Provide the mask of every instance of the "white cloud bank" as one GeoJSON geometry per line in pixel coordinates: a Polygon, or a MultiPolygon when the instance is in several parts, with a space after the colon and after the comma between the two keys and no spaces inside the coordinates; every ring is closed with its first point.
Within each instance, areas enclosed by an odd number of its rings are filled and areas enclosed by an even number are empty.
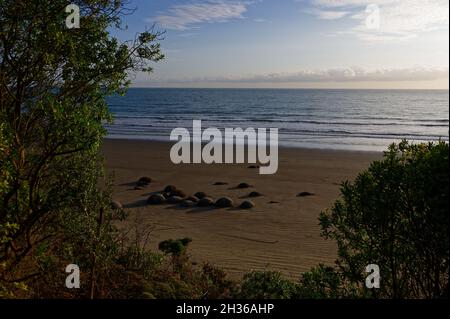
{"type": "Polygon", "coordinates": [[[226,22],[232,19],[241,18],[243,14],[247,11],[247,4],[243,2],[227,1],[208,1],[204,2],[198,2],[171,6],[167,13],[146,19],[149,22],[155,23],[166,29],[179,30],[186,30],[191,28],[200,23],[226,22]]]}
{"type": "Polygon", "coordinates": [[[168,79],[161,81],[167,83],[190,83],[205,82],[242,83],[285,83],[308,82],[312,83],[329,82],[397,82],[408,81],[412,82],[429,81],[444,79],[449,77],[449,71],[448,67],[440,68],[427,68],[423,67],[394,69],[367,69],[356,67],[349,68],[341,68],[322,70],[306,70],[290,73],[278,73],[255,75],[236,77],[204,77],[177,79],[168,79]]]}
{"type": "Polygon", "coordinates": [[[336,19],[347,18],[355,21],[356,25],[349,29],[336,32],[341,33],[353,34],[365,40],[373,41],[382,40],[395,40],[413,38],[424,32],[436,30],[448,30],[449,24],[449,0],[311,0],[310,3],[313,9],[305,11],[315,15],[320,19],[336,19]],[[366,12],[367,6],[375,6],[379,7],[379,27],[375,28],[367,28],[366,20],[372,12],[366,12]]]}

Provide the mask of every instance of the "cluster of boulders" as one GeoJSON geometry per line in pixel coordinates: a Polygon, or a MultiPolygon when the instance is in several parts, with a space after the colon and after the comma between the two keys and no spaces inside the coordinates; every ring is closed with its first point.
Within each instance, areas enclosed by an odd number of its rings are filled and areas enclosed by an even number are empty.
{"type": "MultiPolygon", "coordinates": [[[[167,185],[161,192],[152,194],[147,198],[147,203],[151,205],[170,204],[177,204],[182,207],[207,207],[228,208],[235,207],[233,200],[228,196],[221,197],[215,200],[204,192],[200,191],[191,196],[187,196],[184,192],[180,190],[173,185],[167,185]]],[[[254,207],[254,203],[248,200],[244,200],[238,207],[244,209],[248,209],[254,207]]],[[[253,197],[260,196],[259,192],[258,195],[248,197],[253,197]]]]}
{"type": "MultiPolygon", "coordinates": [[[[200,191],[191,196],[186,195],[184,192],[173,185],[168,185],[160,192],[151,194],[147,200],[147,204],[153,205],[168,204],[175,204],[185,208],[194,207],[209,207],[226,208],[237,207],[243,209],[250,209],[256,205],[250,200],[245,200],[236,206],[231,198],[226,196],[219,198],[215,200],[204,192],[200,191]]],[[[143,176],[136,183],[135,189],[141,189],[149,185],[152,181],[151,177],[143,176]]],[[[113,200],[110,207],[114,210],[123,210],[123,205],[118,201],[113,200]]],[[[233,188],[236,189],[245,189],[253,187],[252,185],[242,182],[233,188]]],[[[252,198],[265,196],[257,191],[253,191],[244,197],[252,198]]],[[[299,192],[296,197],[306,197],[315,195],[314,193],[306,192],[299,192]]],[[[223,182],[216,182],[212,185],[226,185],[229,183],[223,182]]],[[[269,204],[277,204],[277,201],[270,201],[269,204]]]]}

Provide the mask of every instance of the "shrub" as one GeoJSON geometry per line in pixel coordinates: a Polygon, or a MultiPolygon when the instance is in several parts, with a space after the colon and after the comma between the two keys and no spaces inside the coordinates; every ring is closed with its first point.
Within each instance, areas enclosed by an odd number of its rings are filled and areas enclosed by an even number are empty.
{"type": "Polygon", "coordinates": [[[237,288],[237,284],[227,278],[227,274],[221,269],[214,266],[209,263],[205,263],[202,268],[200,275],[200,281],[202,284],[203,298],[210,299],[216,299],[229,298],[236,293],[237,288]]]}
{"type": "Polygon", "coordinates": [[[247,299],[288,299],[294,296],[296,288],[296,284],[283,277],[282,273],[271,271],[262,272],[258,271],[252,271],[252,272],[245,274],[242,281],[240,289],[236,297],[247,299]]]}
{"type": "Polygon", "coordinates": [[[331,298],[335,299],[340,298],[349,298],[358,297],[357,292],[354,286],[344,280],[345,279],[337,268],[320,264],[307,272],[303,273],[299,283],[295,294],[295,298],[306,299],[322,299],[331,298]]]}
{"type": "Polygon", "coordinates": [[[404,141],[397,145],[392,143],[382,160],[373,162],[367,170],[358,175],[354,182],[344,182],[341,187],[341,198],[337,200],[331,210],[321,213],[320,222],[323,236],[337,240],[338,247],[338,265],[341,273],[348,282],[359,287],[361,297],[368,293],[373,297],[390,298],[435,298],[444,296],[448,287],[449,247],[449,212],[448,203],[449,179],[448,162],[449,148],[447,143],[440,141],[436,143],[420,144],[412,144],[404,141]],[[380,267],[381,283],[380,289],[371,289],[369,293],[364,286],[365,268],[369,264],[376,264],[380,267]]]}
{"type": "MultiPolygon", "coordinates": [[[[227,278],[226,273],[222,270],[207,263],[200,268],[194,266],[190,259],[186,251],[187,247],[185,245],[181,251],[176,250],[168,261],[155,269],[146,280],[144,286],[144,297],[150,298],[177,299],[206,299],[229,298],[236,290],[236,284],[227,278]]],[[[170,240],[163,242],[172,244],[177,243],[175,247],[183,243],[186,245],[191,241],[185,238],[178,240],[170,240]]]]}
{"type": "Polygon", "coordinates": [[[188,244],[192,241],[190,238],[182,238],[184,239],[179,239],[173,240],[171,239],[160,242],[158,248],[163,252],[170,255],[179,256],[183,253],[184,253],[186,249],[188,244]]]}

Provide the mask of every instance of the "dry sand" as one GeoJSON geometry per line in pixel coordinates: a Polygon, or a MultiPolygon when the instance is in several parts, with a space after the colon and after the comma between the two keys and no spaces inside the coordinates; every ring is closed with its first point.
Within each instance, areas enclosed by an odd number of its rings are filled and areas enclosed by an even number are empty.
{"type": "Polygon", "coordinates": [[[228,271],[232,278],[237,278],[249,270],[278,270],[293,279],[299,278],[299,274],[320,263],[332,264],[336,257],[336,244],[332,241],[321,238],[317,219],[321,211],[330,207],[339,194],[339,183],[347,179],[351,180],[373,160],[381,158],[381,153],[325,150],[280,148],[278,173],[271,175],[260,175],[257,169],[248,168],[249,164],[187,164],[175,165],[170,161],[169,152],[171,144],[160,142],[105,139],[103,150],[109,172],[114,173],[114,199],[122,202],[130,217],[120,225],[127,228],[137,220],[141,224],[153,226],[149,246],[156,250],[159,242],[166,239],[188,237],[193,239],[190,248],[191,259],[200,263],[208,261],[228,271]],[[230,196],[237,205],[252,191],[258,191],[265,196],[250,199],[257,205],[253,209],[245,210],[224,208],[220,209],[180,208],[174,205],[146,206],[146,200],[150,193],[158,191],[172,183],[189,195],[202,190],[216,199],[222,196],[230,196]],[[154,181],[142,190],[134,190],[135,181],[142,176],[150,176],[154,181]],[[248,189],[233,189],[242,181],[254,186],[248,189]],[[297,197],[299,192],[312,192],[315,196],[297,197]],[[214,182],[225,182],[229,184],[218,186],[214,182]]]}

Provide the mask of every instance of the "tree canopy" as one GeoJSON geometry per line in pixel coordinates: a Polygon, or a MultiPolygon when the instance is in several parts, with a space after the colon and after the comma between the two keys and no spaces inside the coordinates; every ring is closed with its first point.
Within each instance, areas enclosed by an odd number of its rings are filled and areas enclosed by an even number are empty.
{"type": "MultiPolygon", "coordinates": [[[[105,133],[103,123],[112,119],[104,99],[108,94],[123,93],[129,83],[129,75],[133,72],[152,71],[150,62],[156,62],[163,58],[160,48],[161,33],[151,30],[136,35],[135,39],[123,42],[112,36],[111,30],[122,27],[123,16],[133,12],[123,0],[0,0],[0,233],[0,285],[16,285],[34,276],[40,276],[43,272],[43,267],[56,257],[69,260],[78,258],[72,252],[78,249],[81,257],[83,250],[100,251],[102,236],[110,232],[103,232],[99,220],[106,221],[109,209],[109,195],[105,189],[98,188],[98,180],[104,175],[98,153],[101,140],[105,133]],[[80,7],[80,28],[67,28],[65,7],[72,3],[80,7]]],[[[90,268],[94,259],[90,258],[90,268]]]]}

